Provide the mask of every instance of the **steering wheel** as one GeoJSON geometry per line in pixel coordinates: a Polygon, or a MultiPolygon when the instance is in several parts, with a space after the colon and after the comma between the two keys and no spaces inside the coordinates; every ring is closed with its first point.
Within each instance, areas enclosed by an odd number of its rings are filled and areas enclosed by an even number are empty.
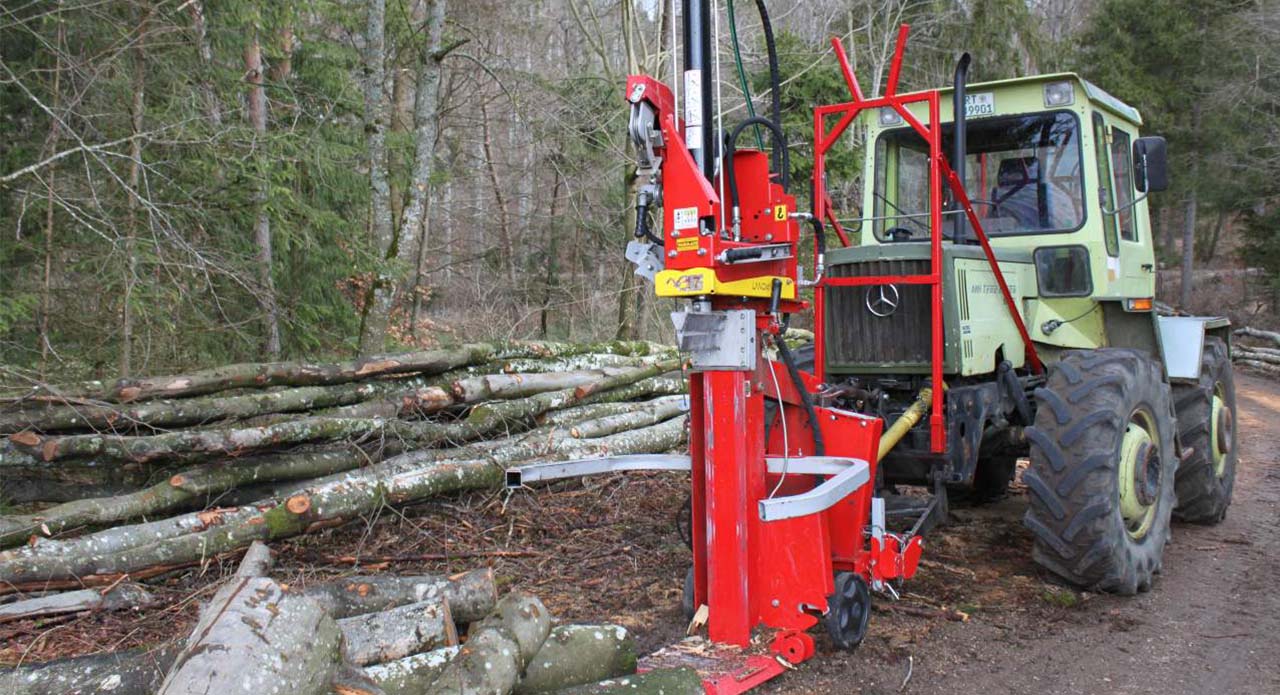
{"type": "Polygon", "coordinates": [[[889,229],[885,232],[886,237],[891,241],[895,242],[912,241],[913,230],[900,226],[896,226],[889,229]]]}

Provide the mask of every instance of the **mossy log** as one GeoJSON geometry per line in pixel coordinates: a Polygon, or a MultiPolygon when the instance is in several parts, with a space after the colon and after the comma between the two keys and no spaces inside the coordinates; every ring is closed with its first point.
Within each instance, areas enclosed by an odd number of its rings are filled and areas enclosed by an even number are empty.
{"type": "Polygon", "coordinates": [[[1238,328],[1233,331],[1235,335],[1245,336],[1273,343],[1276,347],[1280,348],[1280,332],[1267,331],[1246,326],[1238,328]]]}
{"type": "Polygon", "coordinates": [[[460,403],[475,403],[486,400],[520,398],[543,392],[577,387],[626,371],[620,368],[603,368],[601,369],[543,373],[482,375],[459,380],[453,383],[451,389],[456,401],[460,403]]]}
{"type": "Polygon", "coordinates": [[[565,688],[633,674],[636,670],[637,658],[635,643],[626,629],[616,625],[565,625],[554,627],[540,650],[527,664],[524,675],[514,691],[517,695],[554,692],[565,688]]]}
{"type": "Polygon", "coordinates": [[[355,616],[338,620],[338,625],[343,634],[344,652],[347,662],[360,667],[403,658],[412,654],[441,647],[458,645],[458,637],[447,601],[437,599],[408,604],[380,612],[355,616]]]}
{"type": "Polygon", "coordinates": [[[181,645],[173,644],[153,649],[138,649],[90,655],[58,660],[0,671],[0,692],[13,695],[151,695],[156,692],[181,649],[181,645]]]}
{"type": "Polygon", "coordinates": [[[492,611],[497,601],[496,589],[492,569],[482,568],[447,577],[427,575],[356,575],[291,589],[321,603],[330,614],[339,619],[388,610],[404,605],[427,601],[445,601],[456,624],[467,624],[482,619],[492,611]]]}
{"type": "Polygon", "coordinates": [[[266,414],[298,412],[362,402],[379,395],[384,389],[377,383],[354,383],[326,386],[293,388],[231,396],[212,396],[182,399],[167,399],[127,405],[98,404],[80,405],[48,405],[41,407],[28,407],[10,412],[0,413],[0,433],[6,434],[29,430],[37,432],[50,432],[70,430],[87,430],[113,432],[129,431],[138,428],[170,428],[210,423],[223,420],[249,418],[266,414]]]}
{"type": "Polygon", "coordinates": [[[493,614],[470,627],[468,640],[426,691],[428,694],[461,693],[510,693],[516,685],[526,665],[541,649],[550,632],[550,615],[538,598],[514,591],[498,602],[493,614]]]}
{"type": "Polygon", "coordinates": [[[19,406],[40,402],[58,402],[72,399],[117,402],[121,403],[158,398],[181,398],[240,388],[265,388],[275,386],[310,386],[353,382],[380,376],[410,373],[438,373],[470,364],[524,357],[551,358],[591,353],[626,355],[645,355],[669,349],[642,341],[614,341],[588,344],[529,342],[474,344],[400,354],[375,356],[334,363],[290,362],[233,364],[188,374],[137,379],[123,379],[111,384],[95,381],[66,386],[40,385],[0,396],[19,406]]]}
{"type": "Polygon", "coordinates": [[[0,549],[30,541],[32,536],[51,537],[78,526],[107,526],[134,518],[152,516],[218,495],[239,487],[256,483],[309,479],[353,469],[399,453],[403,448],[403,441],[389,440],[378,446],[359,447],[351,443],[327,450],[309,450],[256,456],[232,463],[204,465],[183,470],[154,485],[125,494],[77,499],[30,514],[0,516],[0,549]]]}
{"type": "Polygon", "coordinates": [[[447,647],[417,654],[397,660],[364,668],[365,676],[387,695],[422,695],[438,678],[460,651],[460,647],[447,647]]]}
{"type": "Polygon", "coordinates": [[[410,422],[381,418],[345,418],[307,417],[256,427],[179,431],[146,436],[126,436],[101,434],[58,436],[43,436],[27,431],[9,436],[12,443],[48,462],[76,458],[98,457],[142,463],[157,460],[192,457],[241,456],[265,449],[294,444],[342,439],[398,439],[424,446],[450,441],[475,439],[497,431],[506,422],[527,420],[549,410],[566,407],[588,396],[637,382],[670,370],[679,363],[664,361],[654,365],[612,373],[580,384],[515,400],[486,403],[475,407],[464,421],[456,423],[410,422]]]}
{"type": "Polygon", "coordinates": [[[685,396],[667,396],[648,402],[643,406],[628,412],[605,416],[577,424],[569,428],[572,437],[585,439],[605,436],[624,431],[657,424],[686,412],[687,404],[685,396]]]}
{"type": "Polygon", "coordinates": [[[263,544],[253,544],[236,573],[201,611],[200,617],[160,688],[157,695],[202,695],[239,692],[288,692],[300,695],[329,695],[333,680],[342,665],[342,634],[337,624],[318,602],[299,594],[289,594],[282,586],[265,576],[270,566],[270,553],[263,544]]]}
{"type": "MultiPolygon", "coordinates": [[[[59,582],[95,585],[107,584],[125,574],[190,563],[245,546],[254,541],[281,538],[336,525],[375,511],[385,505],[400,505],[458,490],[500,487],[504,478],[503,467],[488,459],[428,461],[429,451],[402,455],[362,469],[323,477],[282,501],[271,500],[244,507],[187,514],[157,522],[117,527],[74,539],[41,541],[33,545],[0,552],[0,594],[59,582]]],[[[550,458],[569,458],[602,454],[653,453],[671,450],[685,441],[683,421],[676,419],[655,426],[591,440],[563,440],[552,443],[550,458]]],[[[532,445],[522,451],[536,451],[532,445]]]]}

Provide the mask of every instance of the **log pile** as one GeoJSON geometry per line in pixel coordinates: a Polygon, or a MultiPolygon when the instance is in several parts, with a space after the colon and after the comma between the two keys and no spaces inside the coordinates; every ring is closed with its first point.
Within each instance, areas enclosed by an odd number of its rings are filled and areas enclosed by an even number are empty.
{"type": "Polygon", "coordinates": [[[286,692],[304,695],[427,695],[459,693],[652,692],[678,694],[703,692],[697,675],[687,671],[652,672],[636,677],[636,647],[627,629],[614,625],[553,625],[552,616],[535,596],[515,591],[499,599],[490,570],[477,570],[452,577],[356,577],[301,588],[271,579],[271,554],[266,545],[254,543],[246,552],[238,570],[201,609],[199,621],[184,641],[144,652],[110,653],[12,669],[0,674],[0,690],[17,695],[108,692],[117,695],[191,695],[215,692],[286,692]],[[656,688],[636,687],[651,680],[656,688]]]}
{"type": "Polygon", "coordinates": [[[523,461],[672,450],[684,442],[682,385],[674,353],[651,344],[620,342],[594,345],[532,343],[468,346],[332,364],[282,363],[235,365],[177,376],[30,388],[0,401],[0,433],[6,435],[0,453],[0,496],[29,510],[0,517],[0,563],[0,594],[29,589],[74,589],[112,584],[127,574],[133,581],[247,547],[252,541],[276,539],[336,525],[384,504],[405,504],[451,491],[501,485],[503,467],[523,461]],[[103,491],[66,499],[63,481],[76,480],[75,490],[103,491]]]}
{"type": "MultiPolygon", "coordinates": [[[[550,692],[573,686],[607,690],[635,673],[634,645],[624,629],[603,625],[553,626],[537,598],[515,592],[499,601],[488,569],[451,577],[369,575],[303,587],[272,580],[266,543],[334,527],[370,514],[461,490],[501,488],[504,468],[528,462],[681,449],[686,439],[684,383],[674,351],[647,343],[617,342],[592,345],[533,343],[476,345],[337,363],[278,363],[234,365],[182,375],[0,391],[0,497],[7,503],[0,518],[0,623],[142,608],[152,603],[153,579],[222,559],[238,560],[241,569],[213,594],[185,643],[29,665],[0,672],[0,692],[204,693],[217,691],[379,693],[470,692],[550,692]]],[[[679,673],[658,680],[689,683],[679,673]]]]}
{"type": "Polygon", "coordinates": [[[1280,332],[1267,331],[1248,327],[1243,327],[1233,331],[1236,338],[1232,346],[1232,362],[1268,376],[1280,377],[1280,332]]]}

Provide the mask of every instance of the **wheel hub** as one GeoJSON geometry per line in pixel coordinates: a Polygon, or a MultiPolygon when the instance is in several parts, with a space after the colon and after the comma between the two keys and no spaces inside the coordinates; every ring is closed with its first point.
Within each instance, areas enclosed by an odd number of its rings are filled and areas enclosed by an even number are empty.
{"type": "Polygon", "coordinates": [[[1161,481],[1160,453],[1148,428],[1150,420],[1136,412],[1127,427],[1121,443],[1118,471],[1120,510],[1130,537],[1139,539],[1146,535],[1153,522],[1158,501],[1161,481]]]}
{"type": "Polygon", "coordinates": [[[1220,385],[1215,391],[1211,406],[1211,435],[1210,439],[1215,473],[1220,478],[1224,475],[1226,468],[1226,462],[1231,450],[1231,443],[1233,439],[1233,428],[1234,424],[1231,409],[1226,407],[1225,399],[1220,395],[1220,385]]]}

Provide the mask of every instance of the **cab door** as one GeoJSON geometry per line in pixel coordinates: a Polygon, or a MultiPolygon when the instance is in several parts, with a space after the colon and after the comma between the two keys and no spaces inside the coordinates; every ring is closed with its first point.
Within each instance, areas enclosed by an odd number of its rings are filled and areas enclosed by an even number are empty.
{"type": "Polygon", "coordinates": [[[1155,281],[1154,254],[1145,202],[1136,202],[1132,162],[1132,135],[1122,127],[1108,122],[1101,113],[1095,112],[1092,117],[1100,189],[1098,193],[1107,254],[1106,263],[1110,296],[1150,298],[1154,296],[1155,281]]]}

